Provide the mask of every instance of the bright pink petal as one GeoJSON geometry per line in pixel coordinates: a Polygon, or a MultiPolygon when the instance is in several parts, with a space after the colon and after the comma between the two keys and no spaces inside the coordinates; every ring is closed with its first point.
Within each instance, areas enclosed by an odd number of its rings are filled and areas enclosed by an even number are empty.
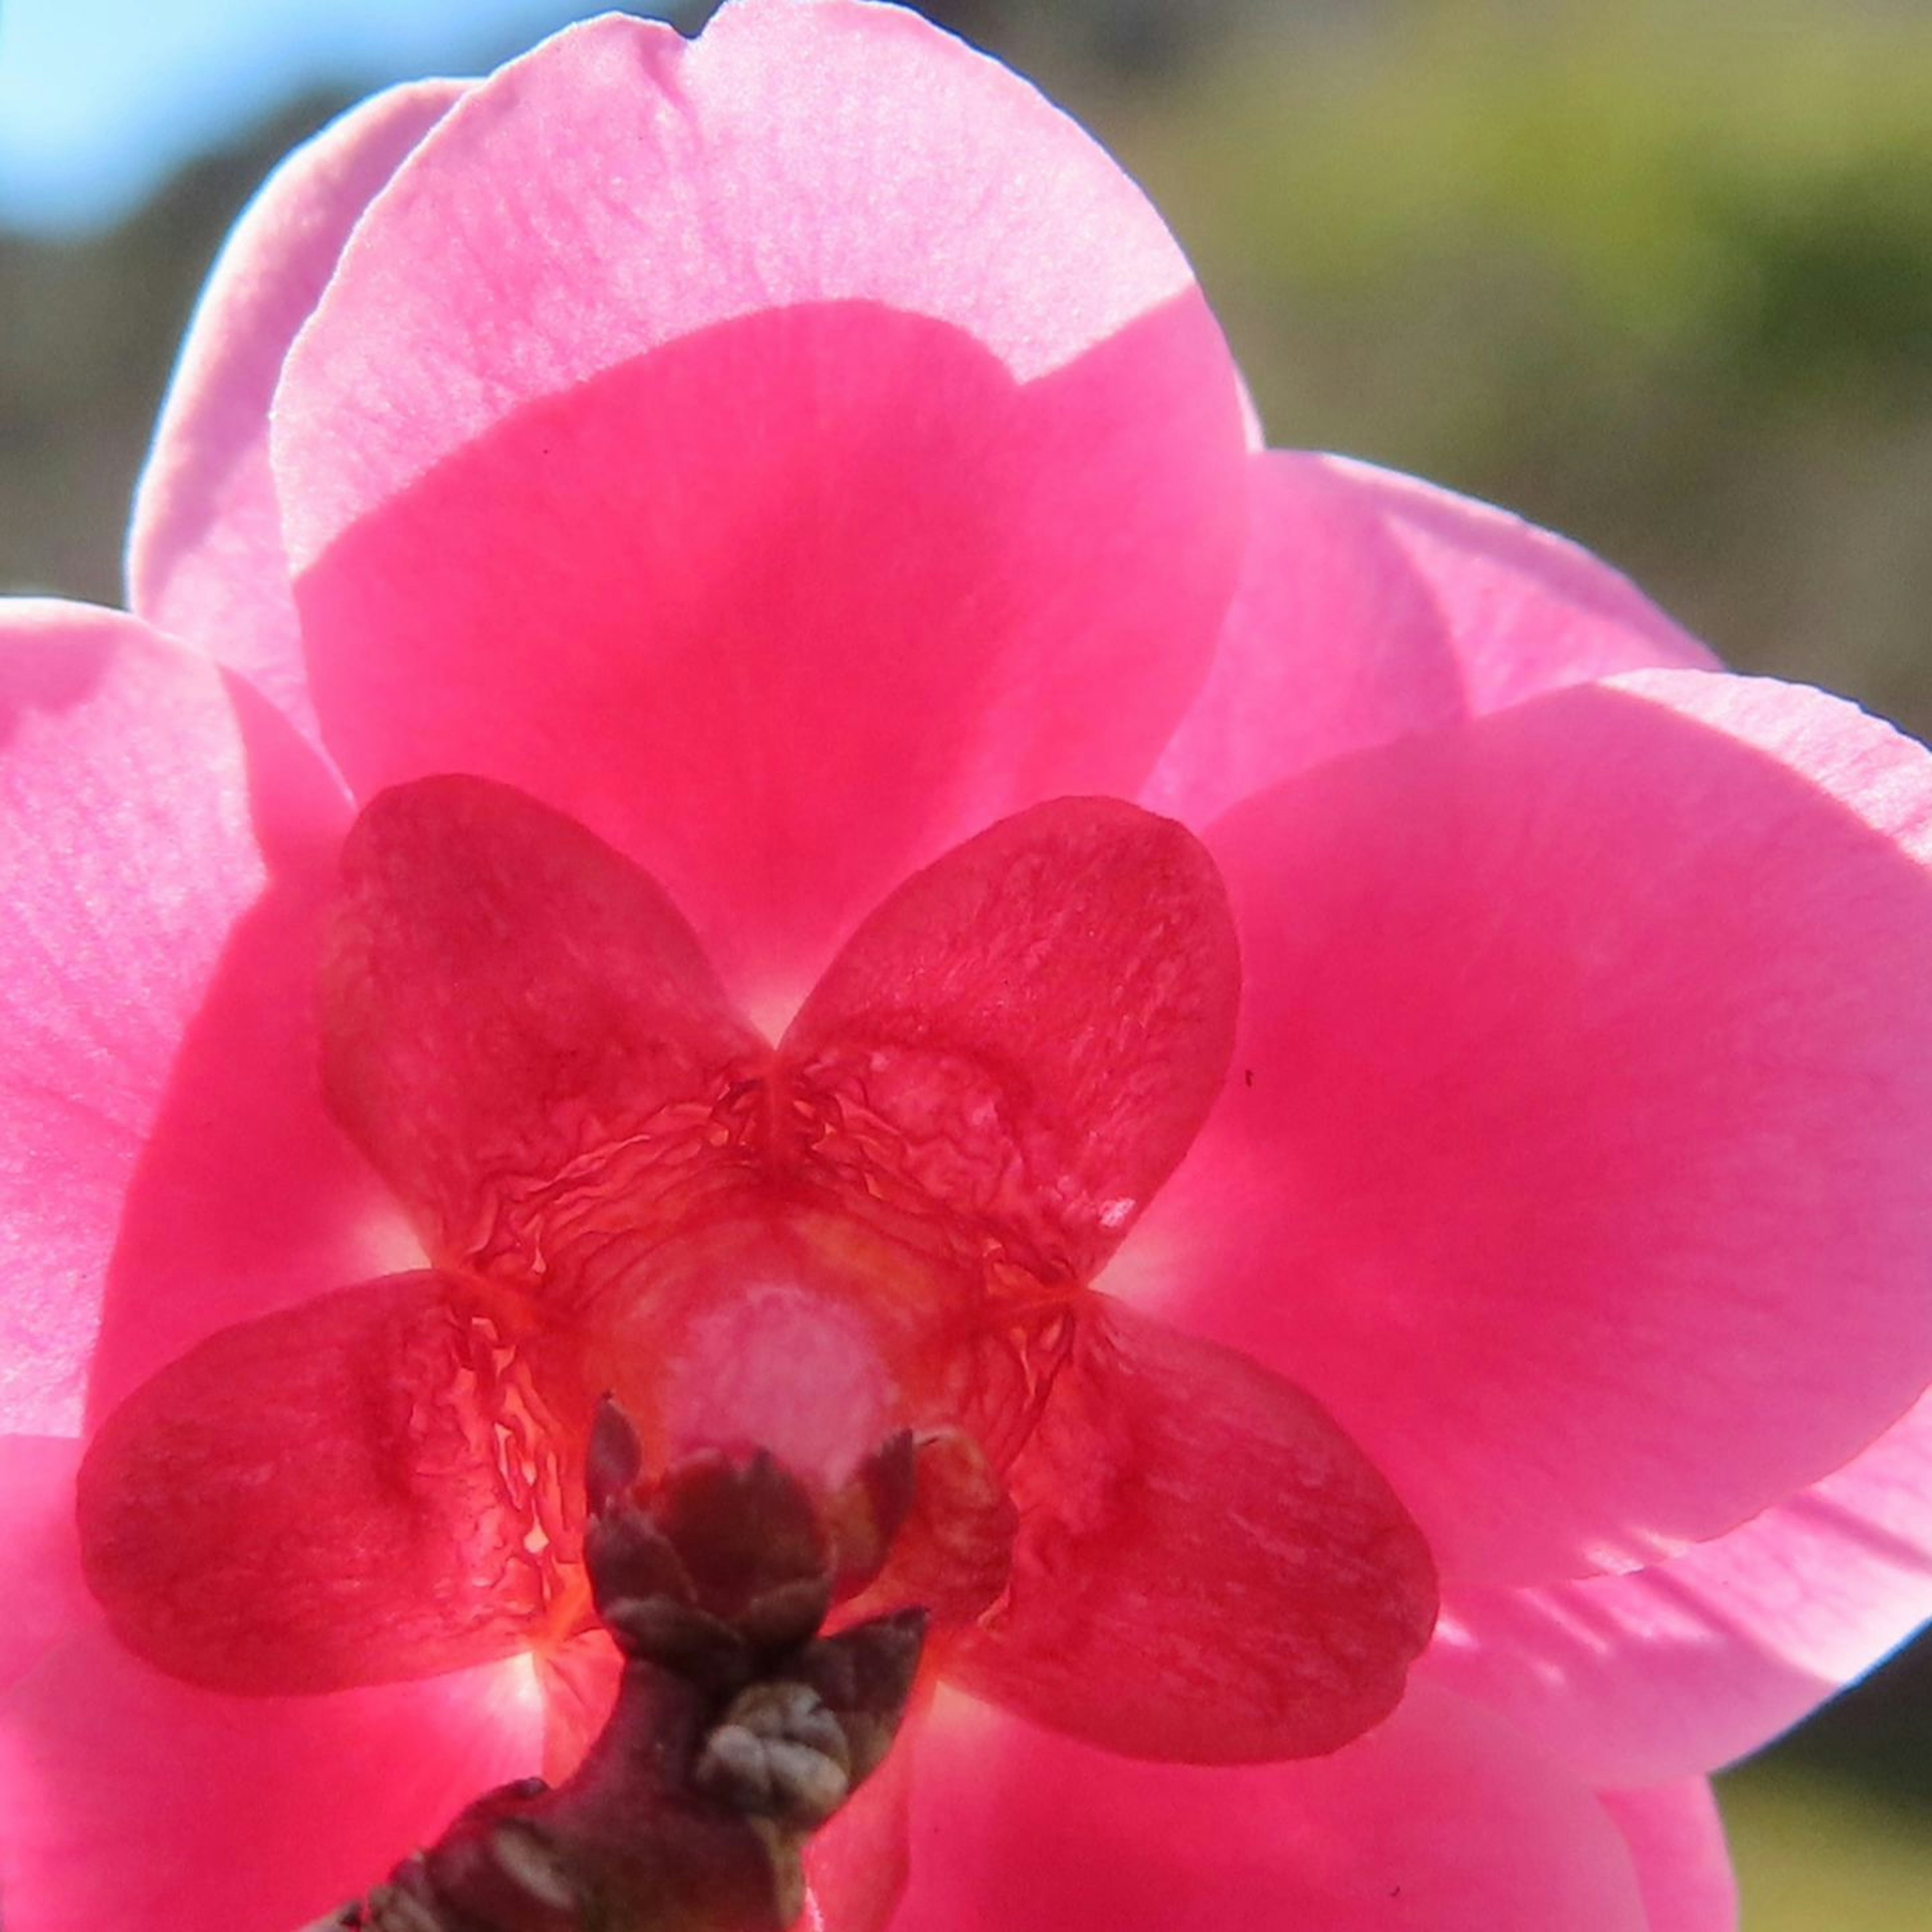
{"type": "Polygon", "coordinates": [[[196,310],[136,494],[128,553],[130,604],[140,615],[246,674],[304,730],[314,728],[268,454],[268,407],[288,348],[319,298],[356,220],[400,162],[462,92],[461,83],[434,80],[389,90],[347,113],[283,162],[245,212],[224,249],[196,310]]]}
{"type": "Polygon", "coordinates": [[[1738,1894],[1718,1805],[1708,1781],[1699,1778],[1639,1790],[1602,1792],[1604,1808],[1627,1840],[1648,1916],[1647,1932],[1737,1932],[1738,1894]]]}
{"type": "Polygon", "coordinates": [[[651,869],[695,922],[730,984],[765,1010],[797,1000],[846,928],[909,871],[1016,806],[1060,792],[1132,790],[1202,676],[1237,566],[1247,488],[1238,390],[1222,342],[1169,236],[1111,161],[1028,88],[905,12],[844,4],[742,0],[688,49],[665,28],[614,16],[569,32],[478,88],[427,139],[366,221],[290,361],[277,400],[275,457],[323,732],[358,792],[434,770],[473,770],[520,784],[571,812],[651,869]]]}
{"type": "Polygon", "coordinates": [[[512,1654],[543,1628],[568,1576],[559,1560],[577,1546],[578,1478],[559,1450],[584,1438],[592,1397],[577,1383],[572,1360],[500,1294],[486,1303],[462,1285],[425,1273],[348,1288],[214,1336],[172,1364],[113,1411],[94,1438],[80,1474],[77,1514],[88,1582],[124,1642],[172,1674],[222,1690],[256,1694],[325,1691],[445,1671],[512,1654]]]}
{"type": "Polygon", "coordinates": [[[386,792],[363,812],[346,845],[322,994],[324,1082],[334,1112],[411,1209],[434,1259],[532,1288],[552,1280],[580,1295],[634,1255],[610,1239],[662,1232],[735,1179],[742,1163],[714,1157],[728,1096],[770,1052],[730,1011],[688,926],[651,878],[572,820],[506,787],[467,777],[442,777],[386,792]]]}
{"type": "Polygon", "coordinates": [[[1082,1310],[1070,1359],[1060,1368],[1035,1434],[1008,1477],[1021,1518],[1010,1591],[946,1666],[966,1687],[1032,1718],[1115,1750],[1160,1760],[1224,1763],[1318,1755],[1334,1750],[1385,1717],[1401,1696],[1406,1670],[1427,1642],[1436,1614],[1435,1578],[1426,1548],[1387,1485],[1313,1402],[1240,1356],[1160,1327],[1095,1296],[1082,1310]]]}
{"type": "Polygon", "coordinates": [[[1209,836],[1238,910],[1248,992],[1228,1097],[1147,1231],[1169,1280],[1201,1290],[1191,1319],[1292,1374],[1329,1407],[1414,1511],[1448,1577],[1531,1583],[1642,1563],[1725,1530],[1846,1460],[1918,1396],[1932,1362],[1932,1201],[1922,1171],[1931,1132],[1932,759],[1850,706],[1802,689],[1693,672],[1649,672],[1572,691],[1311,772],[1233,813],[1209,836]]]}
{"type": "Polygon", "coordinates": [[[0,770],[0,880],[10,915],[0,931],[0,1258],[8,1286],[0,1310],[0,1426],[62,1434],[77,1429],[89,1358],[105,1319],[107,1348],[122,1312],[140,1323],[163,1278],[197,1277],[158,1322],[175,1332],[218,1301],[264,1306],[308,1242],[307,1211],[319,1194],[340,1204],[352,1172],[314,1102],[313,1072],[303,1072],[314,1144],[278,1124],[293,1113],[290,1066],[273,1041],[300,1013],[260,1016],[261,987],[222,1004],[237,961],[272,959],[292,946],[302,898],[343,810],[317,764],[260,700],[238,707],[216,668],[166,644],[134,620],[79,607],[22,602],[0,608],[0,676],[6,687],[0,770]],[[123,1219],[128,1195],[171,1163],[184,1190],[171,1203],[172,1247],[141,1252],[141,1234],[123,1219]],[[250,1243],[242,1231],[268,1218],[258,1190],[267,1171],[278,1186],[274,1244],[250,1243]],[[245,1120],[254,1138],[238,1148],[235,1132],[245,1120]],[[208,1077],[186,1098],[194,1069],[208,1077]]]}
{"type": "Polygon", "coordinates": [[[809,1890],[807,1909],[796,1932],[880,1932],[893,1917],[908,1877],[911,1800],[916,1775],[916,1720],[909,1718],[891,1752],[851,1802],[808,1844],[805,1857],[809,1890]]]}
{"type": "Polygon", "coordinates": [[[152,1671],[98,1625],[67,1646],[0,1706],[0,1800],[8,1823],[0,1838],[0,1881],[8,1932],[122,1932],[136,1927],[221,1927],[224,1932],[295,1932],[364,1891],[410,1850],[435,1837],[470,1798],[536,1766],[542,1716],[522,1660],[413,1684],[306,1698],[242,1698],[202,1691],[152,1671]]]}
{"type": "Polygon", "coordinates": [[[1643,667],[1715,668],[1712,655],[1649,603],[1626,579],[1576,546],[1500,510],[1398,474],[1333,456],[1266,451],[1253,457],[1253,515],[1240,585],[1222,631],[1210,676],[1142,794],[1144,802],[1197,824],[1310,765],[1414,732],[1507,707],[1544,692],[1643,667]]]}
{"type": "Polygon", "coordinates": [[[782,1058],[796,1108],[809,1114],[800,1150],[808,1174],[842,1184],[854,1198],[917,1196],[939,1206],[974,1259],[990,1251],[1041,1281],[1078,1286],[1113,1249],[1192,1142],[1223,1081],[1234,1024],[1240,970],[1224,890],[1204,849],[1185,829],[1115,800],[1060,800],[1002,821],[906,882],[862,924],[815,988],[782,1042],[782,1058]]]}
{"type": "Polygon", "coordinates": [[[1531,1591],[1466,1591],[1448,1605],[1443,1630],[1424,1668],[1461,1693],[1492,1705],[1600,1784],[1647,1782],[1727,1763],[1760,1747],[1910,1637],[1932,1613],[1932,1396],[1928,1396],[1846,1468],[1733,1532],[1649,1570],[1531,1591]]]}
{"type": "Polygon", "coordinates": [[[1438,1932],[1647,1932],[1635,1875],[1621,1837],[1593,1795],[1526,1748],[1504,1726],[1453,1699],[1413,1693],[1389,1724],[1334,1756],[1298,1764],[1238,1770],[1195,1769],[1124,1760],[950,1700],[919,1739],[911,1883],[894,1932],[982,1932],[986,1926],[1052,1927],[1058,1932],[1222,1932],[1250,1926],[1320,1928],[1320,1932],[1384,1932],[1407,1924],[1438,1932]]]}
{"type": "Polygon", "coordinates": [[[79,1568],[74,1527],[74,1480],[81,1445],[72,1438],[0,1436],[0,1549],[7,1552],[3,1581],[0,1581],[0,1698],[37,1666],[62,1639],[98,1614],[79,1568]]]}

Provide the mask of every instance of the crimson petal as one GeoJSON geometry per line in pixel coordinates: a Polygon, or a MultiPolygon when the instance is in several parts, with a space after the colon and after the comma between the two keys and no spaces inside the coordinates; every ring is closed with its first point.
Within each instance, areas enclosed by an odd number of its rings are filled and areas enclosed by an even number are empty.
{"type": "Polygon", "coordinates": [[[1202,847],[1180,826],[1114,800],[1070,798],[1007,818],[910,879],[863,923],[814,989],[784,1040],[781,1054],[794,1085],[806,1161],[860,1197],[908,1186],[954,1215],[976,1254],[992,1240],[1039,1280],[1084,1281],[1112,1251],[1191,1142],[1226,1074],[1238,996],[1239,966],[1232,920],[1219,876],[1202,847]]]}
{"type": "Polygon", "coordinates": [[[1240,1355],[1158,1324],[1096,1294],[1081,1309],[1076,1341],[1034,1436],[1010,1475],[1022,1522],[1007,1602],[952,1666],[959,1682],[1022,1714],[1121,1753],[1169,1760],[1226,1763],[1318,1755],[1335,1750],[1388,1714],[1400,1697],[1407,1666],[1426,1644],[1436,1612],[1434,1570],[1420,1534],[1375,1469],[1312,1400],[1240,1355]]]}
{"type": "Polygon", "coordinates": [[[78,1514],[86,1578],[124,1642],[170,1673],[219,1690],[253,1693],[315,1692],[428,1675],[506,1655],[528,1642],[551,1609],[560,1550],[575,1550],[580,1473],[560,1468],[549,1443],[584,1438],[590,1411],[564,1354],[503,1296],[489,1306],[448,1278],[424,1272],[349,1287],[214,1335],[153,1378],[113,1412],[88,1448],[78,1478],[78,1514]]]}
{"type": "Polygon", "coordinates": [[[344,850],[344,888],[323,974],[324,1082],[335,1114],[415,1213],[433,1259],[532,1287],[561,1278],[568,1291],[630,1252],[621,1238],[688,1204],[692,1187],[728,1181],[731,1162],[711,1160],[720,1131],[713,1112],[765,1048],[728,1008],[692,932],[654,880],[574,820],[504,785],[446,776],[385,792],[362,813],[344,850]]]}

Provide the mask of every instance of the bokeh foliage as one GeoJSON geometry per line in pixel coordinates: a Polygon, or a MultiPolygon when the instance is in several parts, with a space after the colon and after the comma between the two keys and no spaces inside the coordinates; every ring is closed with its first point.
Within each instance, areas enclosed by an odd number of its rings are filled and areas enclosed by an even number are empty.
{"type": "MultiPolygon", "coordinates": [[[[1618,561],[1734,662],[1840,688],[1932,737],[1932,6],[1899,0],[956,0],[934,10],[1033,73],[1084,117],[1146,184],[1190,249],[1233,339],[1274,441],[1345,449],[1434,476],[1568,530],[1618,561]]],[[[0,238],[0,584],[116,600],[124,502],[189,303],[224,226],[271,161],[342,102],[317,98],[190,172],[119,232],[59,244],[0,238]]],[[[1748,1932],[1907,1932],[1932,1920],[1932,1652],[1925,1647],[1726,1787],[1746,1887],[1748,1932]]]]}

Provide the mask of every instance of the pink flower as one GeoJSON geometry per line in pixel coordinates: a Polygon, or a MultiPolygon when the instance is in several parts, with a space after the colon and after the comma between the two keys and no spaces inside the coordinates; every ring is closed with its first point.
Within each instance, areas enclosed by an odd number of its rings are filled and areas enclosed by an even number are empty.
{"type": "Polygon", "coordinates": [[[945,1691],[914,1742],[814,1848],[815,1922],[843,1932],[894,1926],[1215,1928],[1251,1922],[1451,1932],[1717,1932],[1735,1911],[1705,1773],[1792,1722],[1932,1611],[1932,1296],[1931,763],[1884,726],[1816,692],[1736,677],[1592,559],[1502,514],[1341,460],[1261,451],[1224,344],[1171,238],[1107,158],[1020,82],[903,13],[851,0],[736,0],[698,43],[618,17],[574,29],[486,81],[381,96],[291,158],[242,222],[198,314],[135,512],[131,616],[36,603],[5,612],[7,1298],[0,1390],[9,1613],[0,1632],[0,1886],[8,1932],[106,1932],[172,1922],[284,1932],[368,1883],[482,1788],[580,1749],[590,1683],[572,1507],[590,1402],[614,1382],[658,1450],[734,1431],[833,1472],[902,1422],[955,1428],[992,1490],[940,1527],[978,1532],[1016,1505],[1017,1540],[939,1540],[945,1691]]]}

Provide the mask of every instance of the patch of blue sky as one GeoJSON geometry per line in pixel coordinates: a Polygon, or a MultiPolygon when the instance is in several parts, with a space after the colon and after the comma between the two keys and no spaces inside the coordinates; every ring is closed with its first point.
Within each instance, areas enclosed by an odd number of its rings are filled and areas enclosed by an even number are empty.
{"type": "Polygon", "coordinates": [[[97,229],[125,216],[186,160],[247,130],[308,88],[331,86],[358,92],[409,77],[476,71],[578,16],[598,10],[561,0],[0,0],[0,226],[46,235],[97,229]]]}

